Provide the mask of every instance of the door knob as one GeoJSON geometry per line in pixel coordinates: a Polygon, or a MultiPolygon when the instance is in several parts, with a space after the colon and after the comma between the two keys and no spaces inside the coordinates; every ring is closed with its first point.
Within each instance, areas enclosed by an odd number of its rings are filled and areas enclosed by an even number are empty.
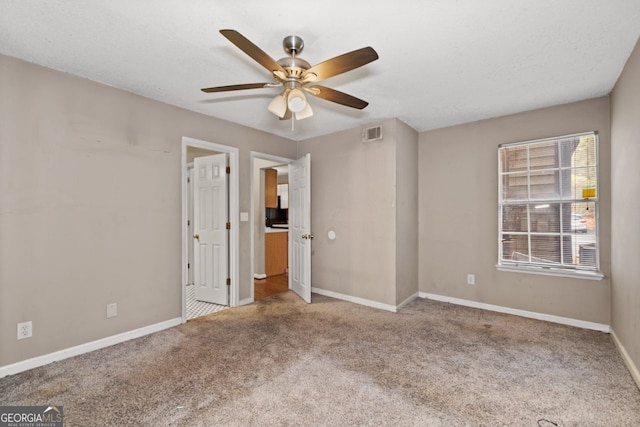
{"type": "Polygon", "coordinates": [[[194,239],[198,239],[199,241],[199,235],[198,234],[194,234],[193,237],[194,239]]]}

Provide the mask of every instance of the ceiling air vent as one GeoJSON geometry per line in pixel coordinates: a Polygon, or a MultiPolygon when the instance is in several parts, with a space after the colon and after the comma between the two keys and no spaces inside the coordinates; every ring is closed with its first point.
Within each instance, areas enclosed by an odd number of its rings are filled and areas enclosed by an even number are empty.
{"type": "Polygon", "coordinates": [[[381,140],[383,139],[382,132],[382,126],[378,125],[378,126],[368,128],[364,128],[362,132],[362,141],[365,142],[369,142],[381,140]]]}

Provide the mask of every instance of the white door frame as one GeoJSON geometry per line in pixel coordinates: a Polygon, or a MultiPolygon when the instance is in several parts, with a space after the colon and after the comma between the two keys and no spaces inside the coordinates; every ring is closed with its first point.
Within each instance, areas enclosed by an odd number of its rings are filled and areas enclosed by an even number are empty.
{"type": "Polygon", "coordinates": [[[181,155],[181,171],[182,213],[181,217],[182,243],[182,271],[180,283],[182,298],[182,323],[186,323],[186,288],[183,282],[187,272],[187,238],[188,234],[187,223],[188,213],[187,209],[188,197],[188,192],[186,179],[187,173],[187,146],[229,154],[229,163],[231,170],[229,176],[229,220],[231,224],[229,247],[229,276],[231,280],[229,304],[231,308],[239,305],[239,204],[239,152],[238,148],[182,136],[181,155]]]}
{"type": "Polygon", "coordinates": [[[259,208],[254,205],[254,160],[257,159],[267,160],[277,162],[283,164],[291,164],[295,159],[287,158],[254,151],[250,151],[250,194],[251,194],[249,218],[251,218],[250,235],[250,239],[251,245],[250,249],[251,257],[251,294],[249,303],[254,302],[254,276],[255,272],[254,267],[254,256],[255,252],[254,237],[255,239],[254,230],[255,223],[253,224],[255,209],[259,208]]]}
{"type": "MultiPolygon", "coordinates": [[[[193,197],[193,186],[192,188],[193,181],[192,174],[194,167],[193,162],[189,162],[187,165],[187,192],[188,190],[186,207],[187,213],[187,223],[191,225],[187,225],[187,237],[193,235],[193,206],[194,202],[193,197]]],[[[191,266],[187,271],[185,276],[186,284],[194,284],[194,278],[193,274],[194,266],[193,260],[194,252],[193,254],[194,245],[187,242],[187,264],[191,266]]]]}

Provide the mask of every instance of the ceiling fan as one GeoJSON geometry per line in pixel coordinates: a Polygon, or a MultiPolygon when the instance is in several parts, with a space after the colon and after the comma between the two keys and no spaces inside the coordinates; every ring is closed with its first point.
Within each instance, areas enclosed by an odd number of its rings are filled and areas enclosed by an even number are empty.
{"type": "Polygon", "coordinates": [[[214,87],[200,89],[204,92],[209,93],[250,89],[283,87],[282,92],[273,99],[268,106],[268,110],[283,120],[295,117],[297,121],[314,115],[305,97],[304,92],[326,100],[357,109],[362,109],[368,106],[368,102],[342,92],[315,83],[360,67],[378,59],[378,55],[373,48],[367,47],[352,51],[312,66],[305,60],[298,56],[304,48],[304,41],[299,37],[294,35],[285,37],[283,41],[283,47],[288,56],[276,61],[237,31],[224,28],[220,33],[249,56],[273,74],[274,81],[267,83],[253,83],[214,87]]]}

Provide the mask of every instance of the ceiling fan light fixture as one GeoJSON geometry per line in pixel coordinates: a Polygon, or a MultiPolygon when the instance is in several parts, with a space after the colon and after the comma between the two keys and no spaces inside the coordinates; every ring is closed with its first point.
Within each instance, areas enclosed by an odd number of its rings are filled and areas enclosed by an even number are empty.
{"type": "Polygon", "coordinates": [[[313,116],[313,112],[309,103],[307,101],[305,108],[300,112],[296,112],[295,114],[296,120],[300,120],[313,116]]]}
{"type": "Polygon", "coordinates": [[[305,110],[306,106],[308,105],[305,97],[303,93],[300,89],[295,88],[289,92],[287,105],[290,110],[295,113],[299,113],[305,110]]]}
{"type": "Polygon", "coordinates": [[[281,118],[286,114],[287,108],[287,103],[285,97],[282,95],[276,95],[273,99],[268,106],[268,110],[272,113],[281,118]]]}

